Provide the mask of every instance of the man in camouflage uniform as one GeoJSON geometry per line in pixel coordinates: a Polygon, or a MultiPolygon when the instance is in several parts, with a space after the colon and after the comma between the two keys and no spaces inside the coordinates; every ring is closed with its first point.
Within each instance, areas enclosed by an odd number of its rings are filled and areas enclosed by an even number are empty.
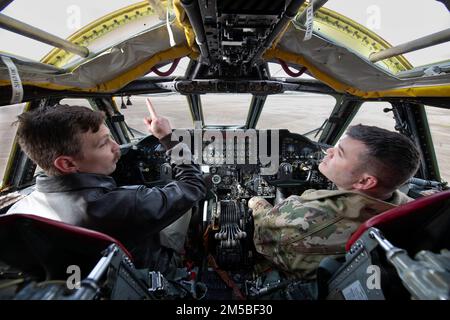
{"type": "Polygon", "coordinates": [[[419,163],[419,154],[413,143],[407,138],[397,133],[374,127],[359,125],[350,128],[335,148],[327,149],[327,155],[319,166],[319,170],[338,187],[338,190],[308,190],[299,196],[291,196],[273,207],[269,202],[262,198],[256,197],[250,199],[249,206],[253,211],[255,227],[254,240],[256,250],[270,261],[271,265],[288,276],[309,280],[313,280],[319,263],[325,256],[342,256],[345,252],[345,244],[361,223],[380,213],[412,200],[396,189],[403,184],[417,171],[419,163]]]}

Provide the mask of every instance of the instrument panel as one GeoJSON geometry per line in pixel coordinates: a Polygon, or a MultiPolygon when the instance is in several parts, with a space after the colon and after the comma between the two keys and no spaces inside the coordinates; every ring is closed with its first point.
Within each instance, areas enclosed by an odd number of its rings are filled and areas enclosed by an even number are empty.
{"type": "MultiPolygon", "coordinates": [[[[190,130],[183,132],[176,131],[173,137],[177,137],[190,148],[194,162],[198,164],[203,172],[208,191],[206,197],[192,211],[192,227],[189,232],[190,250],[194,252],[193,256],[202,256],[202,250],[207,250],[214,258],[223,270],[233,270],[238,267],[251,266],[256,255],[253,251],[253,216],[247,202],[254,196],[263,197],[272,204],[276,204],[292,194],[299,194],[308,189],[330,189],[332,184],[318,171],[318,165],[324,155],[320,145],[301,135],[284,130],[190,130]]],[[[172,170],[163,147],[155,137],[149,136],[135,144],[122,148],[122,157],[113,176],[119,185],[142,184],[149,186],[163,186],[172,180],[172,170]]],[[[172,156],[180,153],[176,145],[172,152],[172,156]]]]}
{"type": "MultiPolygon", "coordinates": [[[[326,187],[329,182],[317,170],[318,165],[324,154],[319,145],[304,136],[284,130],[253,130],[186,130],[183,135],[177,134],[181,141],[188,145],[192,153],[195,163],[199,164],[205,176],[210,183],[211,191],[226,199],[249,198],[253,196],[275,197],[277,188],[288,188],[297,187],[303,189],[318,187],[326,187]]],[[[113,176],[119,184],[127,184],[164,185],[172,179],[172,170],[166,157],[165,149],[154,136],[149,136],[135,144],[122,148],[122,157],[113,176]]]]}

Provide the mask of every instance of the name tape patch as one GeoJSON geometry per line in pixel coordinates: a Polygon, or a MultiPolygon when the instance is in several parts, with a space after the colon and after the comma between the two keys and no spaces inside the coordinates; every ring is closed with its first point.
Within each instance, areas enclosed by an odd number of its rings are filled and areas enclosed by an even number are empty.
{"type": "Polygon", "coordinates": [[[22,82],[20,78],[18,70],[13,61],[8,57],[2,56],[1,59],[8,69],[9,74],[12,88],[12,95],[11,99],[10,104],[16,104],[22,102],[23,98],[23,89],[22,82]]]}
{"type": "Polygon", "coordinates": [[[313,3],[311,0],[310,3],[306,9],[306,21],[305,23],[306,27],[306,31],[305,36],[303,41],[307,41],[307,40],[311,39],[313,30],[313,13],[314,15],[313,8],[313,3]]]}

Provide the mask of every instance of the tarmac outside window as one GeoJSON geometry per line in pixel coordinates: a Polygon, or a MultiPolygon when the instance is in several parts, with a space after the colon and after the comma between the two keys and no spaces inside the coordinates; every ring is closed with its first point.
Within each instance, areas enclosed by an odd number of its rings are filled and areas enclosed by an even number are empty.
{"type": "Polygon", "coordinates": [[[388,102],[367,102],[363,103],[353,119],[350,124],[350,126],[360,124],[375,126],[383,128],[394,132],[395,122],[392,112],[384,112],[385,108],[391,109],[392,105],[388,102]]]}
{"type": "Polygon", "coordinates": [[[432,138],[439,168],[441,177],[445,181],[450,181],[450,143],[447,141],[450,141],[450,110],[441,108],[426,106],[425,108],[432,138]]]}
{"type": "MultiPolygon", "coordinates": [[[[257,129],[287,129],[291,132],[305,134],[313,130],[321,127],[324,122],[330,115],[336,103],[335,98],[329,95],[292,92],[286,92],[281,95],[271,95],[267,97],[266,101],[257,124],[257,129]]],[[[320,136],[320,133],[316,136],[314,132],[306,136],[316,142],[320,136]]]]}
{"type": "Polygon", "coordinates": [[[252,97],[250,94],[207,94],[205,95],[201,95],[203,113],[206,125],[244,125],[247,118],[248,112],[252,97]]]}
{"type": "Polygon", "coordinates": [[[161,93],[159,94],[142,95],[136,96],[131,96],[128,103],[128,98],[126,95],[123,99],[125,107],[123,109],[121,97],[116,97],[114,98],[119,111],[124,115],[125,120],[129,127],[139,131],[147,135],[148,132],[142,118],[149,116],[145,100],[148,96],[152,102],[157,113],[167,118],[170,122],[173,128],[180,129],[185,128],[190,129],[194,128],[192,117],[189,110],[189,106],[186,97],[178,94],[168,93],[161,93]]]}
{"type": "Polygon", "coordinates": [[[4,106],[0,106],[0,178],[3,179],[4,173],[8,159],[10,154],[14,139],[17,129],[17,125],[12,125],[12,123],[16,121],[18,115],[22,113],[25,103],[21,103],[23,104],[19,104],[4,106]]]}

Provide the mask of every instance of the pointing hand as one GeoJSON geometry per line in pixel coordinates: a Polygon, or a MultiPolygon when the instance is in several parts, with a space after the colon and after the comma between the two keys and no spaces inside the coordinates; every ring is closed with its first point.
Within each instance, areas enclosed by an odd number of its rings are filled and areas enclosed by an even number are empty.
{"type": "Polygon", "coordinates": [[[147,98],[146,101],[149,112],[151,117],[144,117],[144,122],[146,125],[149,132],[153,134],[156,138],[160,139],[169,134],[173,132],[170,124],[167,118],[160,116],[158,116],[149,98],[147,98]]]}

